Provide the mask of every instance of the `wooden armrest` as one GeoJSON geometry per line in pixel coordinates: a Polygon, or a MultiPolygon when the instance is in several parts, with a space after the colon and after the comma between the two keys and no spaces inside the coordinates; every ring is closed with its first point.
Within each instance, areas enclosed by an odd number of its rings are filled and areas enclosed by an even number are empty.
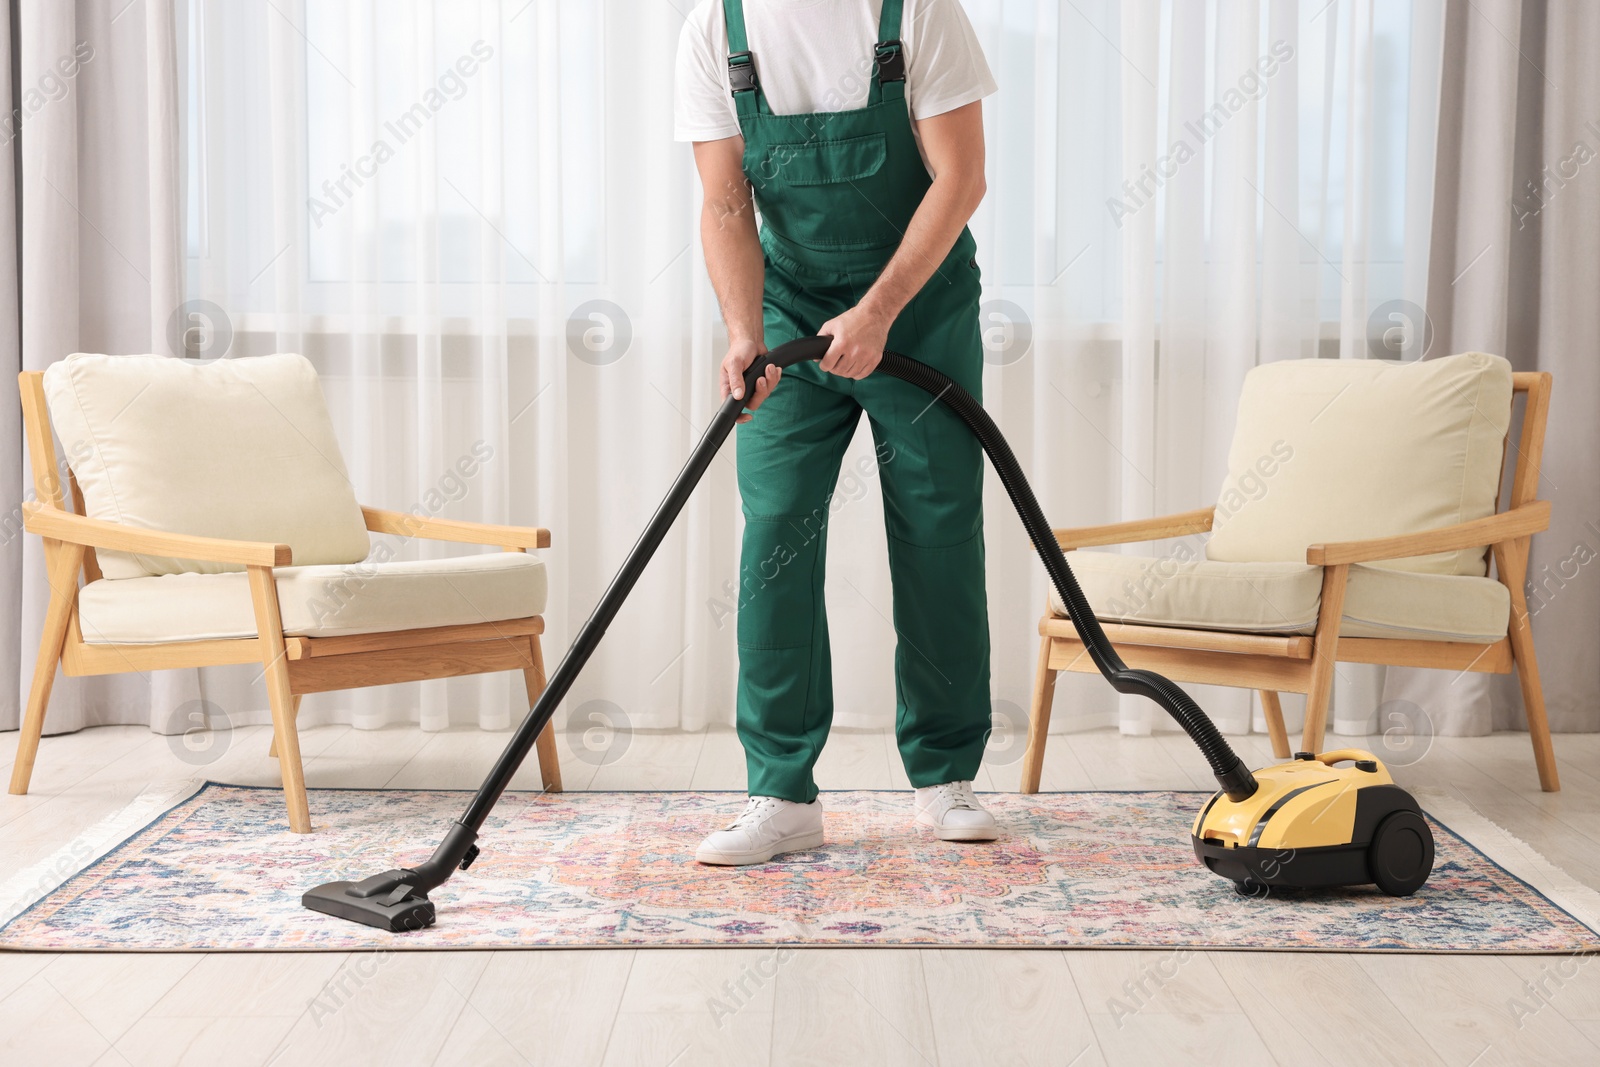
{"type": "Polygon", "coordinates": [[[499,546],[505,548],[545,548],[551,545],[551,532],[544,528],[486,524],[458,520],[424,517],[409,513],[362,506],[368,531],[412,538],[420,538],[458,543],[499,546]]]}
{"type": "Polygon", "coordinates": [[[1307,549],[1306,562],[1311,565],[1328,566],[1386,560],[1487,546],[1532,535],[1548,528],[1551,511],[1550,501],[1534,500],[1524,505],[1481,519],[1417,533],[1359,541],[1312,545],[1307,549]]]}
{"type": "Polygon", "coordinates": [[[1068,551],[1078,548],[1139,542],[1210,531],[1212,527],[1215,507],[1205,508],[1164,516],[1082,528],[1059,528],[1052,531],[1063,550],[1068,551]]]}
{"type": "Polygon", "coordinates": [[[199,561],[273,567],[291,565],[292,549],[286,544],[230,540],[160,531],[89,518],[38,502],[23,504],[25,528],[41,536],[94,548],[199,561]]]}

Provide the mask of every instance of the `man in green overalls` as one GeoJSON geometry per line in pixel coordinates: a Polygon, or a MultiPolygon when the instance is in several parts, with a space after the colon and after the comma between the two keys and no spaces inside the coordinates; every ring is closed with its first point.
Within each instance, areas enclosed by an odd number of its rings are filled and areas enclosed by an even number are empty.
{"type": "Polygon", "coordinates": [[[993,841],[999,828],[971,791],[990,726],[989,645],[981,503],[983,460],[980,446],[958,419],[914,386],[873,373],[886,347],[930,364],[981,396],[980,279],[967,222],[984,194],[981,101],[995,86],[958,0],[706,0],[685,23],[678,59],[677,137],[692,141],[703,188],[702,245],[731,340],[722,367],[722,395],[743,396],[742,372],[769,346],[820,333],[833,339],[824,361],[768,374],[758,385],[737,438],[737,468],[745,518],[737,628],[740,662],[737,723],[748,766],[749,805],[732,824],[706,838],[695,855],[703,863],[744,864],[823,844],[822,811],[812,770],[828,733],[834,704],[823,586],[830,504],[844,453],[864,410],[877,444],[893,587],[898,746],[915,793],[914,820],[945,840],[993,841]]]}

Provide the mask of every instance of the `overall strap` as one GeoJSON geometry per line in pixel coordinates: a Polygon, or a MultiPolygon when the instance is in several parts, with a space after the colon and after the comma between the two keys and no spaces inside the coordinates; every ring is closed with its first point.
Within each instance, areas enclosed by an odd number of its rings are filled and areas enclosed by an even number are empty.
{"type": "Polygon", "coordinates": [[[728,40],[728,62],[730,86],[738,116],[741,120],[762,110],[762,97],[753,57],[748,47],[742,0],[723,0],[728,40]]]}
{"type": "Polygon", "coordinates": [[[900,37],[901,18],[903,5],[903,0],[884,0],[881,11],[878,37],[879,41],[897,41],[900,37]]]}
{"type": "Polygon", "coordinates": [[[727,30],[729,54],[736,54],[747,51],[747,40],[743,9],[741,0],[723,0],[723,5],[727,30]]]}
{"type": "Polygon", "coordinates": [[[871,101],[903,99],[905,87],[905,59],[900,33],[903,0],[883,0],[875,52],[874,80],[870,93],[871,101]]]}

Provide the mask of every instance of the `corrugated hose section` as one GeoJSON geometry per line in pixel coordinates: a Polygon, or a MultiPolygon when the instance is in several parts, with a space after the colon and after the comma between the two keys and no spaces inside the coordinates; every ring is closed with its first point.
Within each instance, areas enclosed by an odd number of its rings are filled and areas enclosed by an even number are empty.
{"type": "Polygon", "coordinates": [[[982,405],[948,376],[920,362],[894,352],[885,352],[877,372],[908,382],[933,395],[961,419],[979,441],[1006,490],[1079,635],[1100,672],[1117,692],[1142,695],[1160,705],[1182,726],[1206,758],[1225,793],[1233,800],[1243,800],[1255,792],[1256,780],[1211,721],[1188,694],[1170,680],[1151,671],[1128,667],[1117,654],[1087,601],[1009,445],[982,405]]]}

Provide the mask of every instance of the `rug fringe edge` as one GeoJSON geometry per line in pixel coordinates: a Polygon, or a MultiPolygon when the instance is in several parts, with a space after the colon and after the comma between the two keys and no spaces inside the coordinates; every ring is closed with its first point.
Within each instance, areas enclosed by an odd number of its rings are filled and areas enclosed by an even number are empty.
{"type": "Polygon", "coordinates": [[[1600,934],[1600,893],[1576,879],[1534,847],[1485,815],[1464,798],[1434,787],[1424,787],[1412,790],[1423,809],[1491,860],[1541,893],[1574,919],[1596,934],[1600,934]]]}
{"type": "Polygon", "coordinates": [[[169,781],[149,785],[124,807],[106,816],[56,850],[0,884],[0,930],[73,878],[113,851],[131,835],[196,794],[207,785],[205,779],[169,781]]]}

